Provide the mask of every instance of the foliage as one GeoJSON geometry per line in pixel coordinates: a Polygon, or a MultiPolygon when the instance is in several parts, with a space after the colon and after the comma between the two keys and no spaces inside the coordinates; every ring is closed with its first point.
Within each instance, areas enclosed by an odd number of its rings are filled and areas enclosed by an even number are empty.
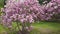
{"type": "Polygon", "coordinates": [[[43,4],[44,1],[47,1],[48,4],[51,0],[38,0],[40,4],[43,4]]]}
{"type": "Polygon", "coordinates": [[[4,0],[0,0],[0,7],[3,7],[4,3],[4,0]]]}

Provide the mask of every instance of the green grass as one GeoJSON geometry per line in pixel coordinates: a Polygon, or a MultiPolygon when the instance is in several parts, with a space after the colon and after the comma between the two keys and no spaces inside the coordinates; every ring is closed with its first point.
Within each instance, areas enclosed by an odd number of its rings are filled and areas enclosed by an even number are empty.
{"type": "MultiPolygon", "coordinates": [[[[60,23],[58,22],[40,22],[38,23],[39,22],[32,24],[33,26],[33,30],[29,33],[32,34],[60,34],[60,23]]],[[[8,29],[5,29],[1,24],[0,26],[0,34],[6,32],[4,31],[8,31],[8,29]]]]}
{"type": "Polygon", "coordinates": [[[60,34],[60,23],[58,22],[41,22],[33,24],[34,28],[34,30],[30,33],[33,34],[60,34]]]}

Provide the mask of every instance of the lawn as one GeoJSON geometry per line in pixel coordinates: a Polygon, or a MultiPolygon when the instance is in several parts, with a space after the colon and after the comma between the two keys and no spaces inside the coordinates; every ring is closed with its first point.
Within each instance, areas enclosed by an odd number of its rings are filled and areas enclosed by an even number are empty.
{"type": "MultiPolygon", "coordinates": [[[[32,34],[60,34],[60,23],[58,22],[38,22],[33,24],[32,23],[33,26],[33,30],[29,33],[32,34]]],[[[7,33],[5,32],[9,30],[8,29],[4,29],[4,28],[1,24],[0,26],[0,34],[2,34],[7,33]]]]}
{"type": "Polygon", "coordinates": [[[58,22],[41,22],[33,24],[34,28],[34,30],[30,33],[35,34],[60,34],[60,23],[58,22]]]}

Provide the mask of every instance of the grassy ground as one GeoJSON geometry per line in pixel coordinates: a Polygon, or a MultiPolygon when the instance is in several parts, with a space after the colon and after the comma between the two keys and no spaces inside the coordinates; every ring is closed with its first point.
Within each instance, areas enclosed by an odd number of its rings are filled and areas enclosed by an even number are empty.
{"type": "MultiPolygon", "coordinates": [[[[30,34],[60,34],[60,23],[58,22],[41,22],[32,24],[33,25],[33,29],[30,34]]],[[[4,29],[3,26],[0,25],[0,34],[4,34],[7,29],[4,29]]]]}
{"type": "Polygon", "coordinates": [[[34,30],[30,33],[33,34],[60,34],[60,23],[58,22],[39,22],[41,23],[37,23],[33,24],[34,28],[34,30]]]}

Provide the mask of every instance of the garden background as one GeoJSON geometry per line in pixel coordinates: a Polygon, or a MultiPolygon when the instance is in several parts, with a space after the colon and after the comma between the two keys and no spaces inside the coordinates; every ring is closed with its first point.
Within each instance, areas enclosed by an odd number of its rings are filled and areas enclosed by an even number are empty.
{"type": "MultiPolygon", "coordinates": [[[[60,34],[60,21],[38,21],[40,22],[35,22],[37,23],[32,24],[34,29],[29,33],[32,34],[60,34]]],[[[3,28],[5,27],[0,24],[0,34],[6,34],[6,32],[10,32],[9,29],[5,28],[3,28]]],[[[2,8],[3,8],[4,4],[4,0],[0,0],[0,9],[2,8]]],[[[41,3],[44,1],[40,0],[40,4],[41,3]]],[[[1,9],[0,11],[0,15],[1,17],[1,12],[2,14],[1,9]]],[[[15,34],[17,32],[13,32],[13,34],[15,34]]],[[[12,25],[15,26],[15,24],[12,25]]],[[[11,32],[10,34],[12,34],[11,32]]],[[[1,18],[0,19],[1,21],[1,18]]]]}

